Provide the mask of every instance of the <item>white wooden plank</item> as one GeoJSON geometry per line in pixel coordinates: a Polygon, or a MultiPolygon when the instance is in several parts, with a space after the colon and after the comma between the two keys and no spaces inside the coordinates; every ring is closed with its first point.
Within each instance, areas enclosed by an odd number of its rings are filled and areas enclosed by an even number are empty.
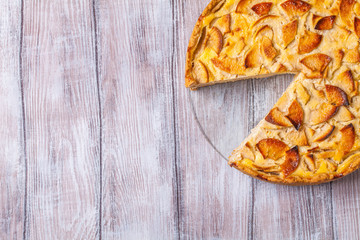
{"type": "Polygon", "coordinates": [[[26,239],[93,239],[98,236],[99,197],[99,114],[97,94],[92,16],[92,1],[80,0],[75,1],[67,0],[56,0],[52,1],[24,1],[23,60],[23,69],[25,104],[27,152],[28,162],[28,190],[26,239]]]}
{"type": "Polygon", "coordinates": [[[254,232],[253,239],[333,239],[334,233],[332,219],[332,212],[330,184],[315,186],[289,187],[290,186],[275,186],[268,183],[257,182],[255,185],[254,194],[254,232]]]}
{"type": "Polygon", "coordinates": [[[25,189],[25,165],[22,120],[22,115],[19,56],[20,48],[21,16],[21,1],[4,0],[0,2],[0,25],[0,107],[0,180],[0,239],[22,239],[24,227],[24,211],[25,189]]]}
{"type": "Polygon", "coordinates": [[[227,163],[206,140],[199,127],[194,115],[191,110],[191,104],[188,98],[189,93],[194,104],[194,108],[198,119],[207,136],[218,149],[226,157],[230,155],[231,151],[246,135],[248,131],[248,97],[249,85],[245,82],[226,84],[205,88],[192,92],[184,87],[184,72],[185,56],[188,40],[196,21],[208,2],[204,1],[176,1],[175,10],[176,25],[175,36],[177,48],[175,53],[176,59],[174,71],[176,82],[175,88],[176,94],[176,120],[177,124],[178,164],[180,183],[180,227],[181,237],[185,239],[247,239],[250,233],[251,226],[247,225],[251,222],[252,214],[252,187],[250,178],[229,167],[227,163]]]}
{"type": "Polygon", "coordinates": [[[338,181],[332,183],[332,191],[334,214],[334,218],[333,220],[335,236],[338,239],[358,239],[360,235],[360,230],[359,228],[360,222],[360,174],[358,171],[338,181]]]}
{"type": "Polygon", "coordinates": [[[171,71],[172,49],[172,30],[171,1],[160,0],[156,1],[139,0],[129,1],[117,0],[113,1],[99,0],[98,5],[97,17],[99,42],[99,59],[101,87],[103,103],[102,111],[103,123],[103,212],[102,238],[107,239],[172,239],[177,238],[177,216],[174,132],[173,101],[171,71]]]}

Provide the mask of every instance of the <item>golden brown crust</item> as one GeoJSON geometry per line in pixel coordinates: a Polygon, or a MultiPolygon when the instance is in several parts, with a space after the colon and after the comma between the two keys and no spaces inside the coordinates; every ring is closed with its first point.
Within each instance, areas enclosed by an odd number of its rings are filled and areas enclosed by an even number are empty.
{"type": "Polygon", "coordinates": [[[357,156],[356,160],[354,160],[354,164],[349,167],[347,172],[340,174],[332,176],[329,178],[325,175],[319,175],[319,176],[315,178],[303,179],[297,181],[285,180],[281,178],[275,176],[273,177],[268,177],[260,175],[256,172],[249,168],[242,166],[238,166],[232,163],[229,163],[230,166],[249,176],[265,182],[269,182],[280,185],[298,186],[309,185],[317,185],[326,183],[338,180],[350,174],[359,169],[360,165],[360,156],[357,156]]]}

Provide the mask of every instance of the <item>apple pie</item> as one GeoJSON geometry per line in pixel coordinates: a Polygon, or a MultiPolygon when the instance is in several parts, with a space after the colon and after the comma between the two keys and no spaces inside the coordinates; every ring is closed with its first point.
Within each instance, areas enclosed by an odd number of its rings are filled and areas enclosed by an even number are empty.
{"type": "Polygon", "coordinates": [[[360,62],[359,44],[360,30],[360,3],[354,0],[280,0],[212,0],[199,18],[194,29],[188,45],[185,73],[186,87],[193,89],[214,84],[251,78],[260,78],[278,74],[291,73],[296,74],[295,79],[268,114],[252,131],[239,147],[234,150],[229,160],[229,165],[247,174],[259,179],[272,182],[291,185],[314,184],[335,180],[352,172],[360,167],[360,140],[358,135],[360,128],[360,96],[359,92],[360,62]]]}

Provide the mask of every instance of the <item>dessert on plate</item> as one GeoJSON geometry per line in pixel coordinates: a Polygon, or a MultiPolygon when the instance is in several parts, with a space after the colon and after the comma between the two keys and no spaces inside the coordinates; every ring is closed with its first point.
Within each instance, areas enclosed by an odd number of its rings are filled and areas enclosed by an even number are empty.
{"type": "Polygon", "coordinates": [[[262,180],[290,185],[315,184],[331,181],[351,173],[360,166],[360,96],[359,91],[360,57],[359,48],[360,26],[360,3],[353,0],[315,0],[311,1],[293,0],[272,1],[268,0],[212,0],[197,21],[190,40],[187,53],[185,74],[186,86],[192,89],[215,84],[252,78],[260,78],[278,74],[291,73],[296,74],[295,79],[264,119],[253,129],[248,137],[233,152],[229,160],[230,165],[249,175],[262,180]]]}

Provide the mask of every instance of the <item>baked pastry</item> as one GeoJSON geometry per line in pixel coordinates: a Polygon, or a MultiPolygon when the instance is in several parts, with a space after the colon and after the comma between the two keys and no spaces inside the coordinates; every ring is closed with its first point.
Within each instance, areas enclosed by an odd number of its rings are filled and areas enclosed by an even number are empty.
{"type": "Polygon", "coordinates": [[[284,73],[296,73],[295,79],[269,113],[253,130],[240,146],[234,150],[229,160],[229,164],[245,173],[262,180],[285,184],[316,184],[333,180],[345,176],[360,167],[360,140],[358,135],[360,128],[360,98],[358,81],[360,72],[360,57],[359,48],[360,26],[360,4],[354,0],[315,0],[311,1],[293,0],[278,1],[264,0],[213,0],[207,7],[199,18],[191,37],[187,53],[186,68],[186,86],[193,89],[213,84],[250,78],[255,78],[284,73]]]}

